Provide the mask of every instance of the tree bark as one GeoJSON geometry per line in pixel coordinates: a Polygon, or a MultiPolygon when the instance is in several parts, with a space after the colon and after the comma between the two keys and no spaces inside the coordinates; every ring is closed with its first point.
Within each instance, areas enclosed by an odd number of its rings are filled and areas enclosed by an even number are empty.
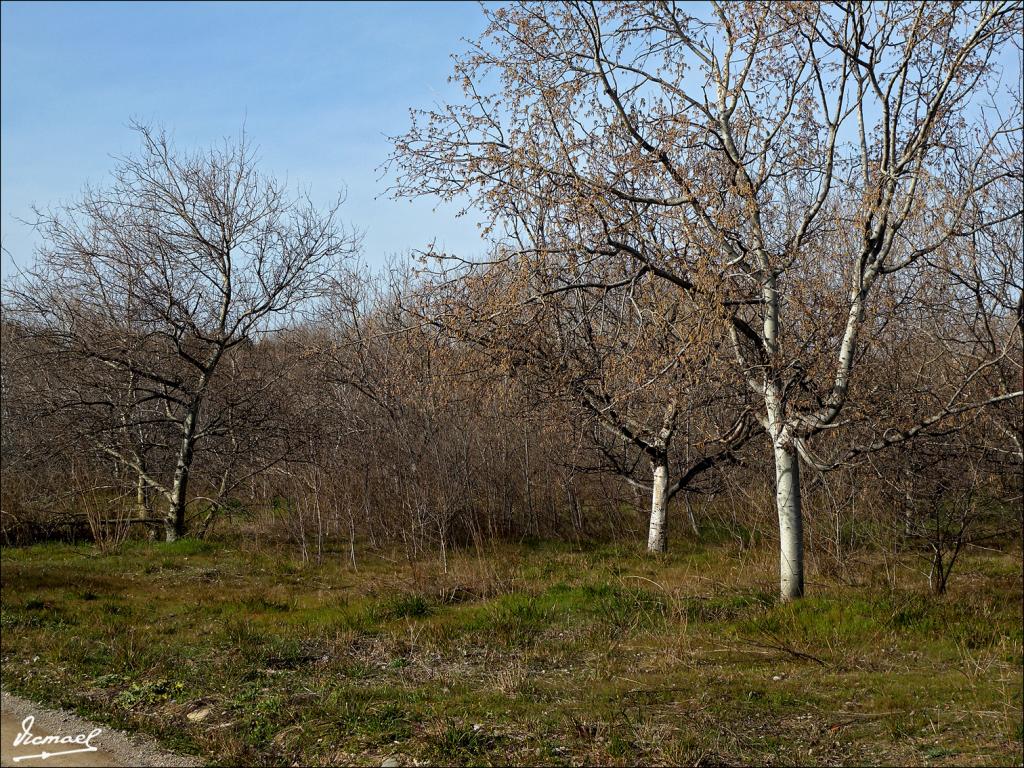
{"type": "MultiPolygon", "coordinates": [[[[179,494],[176,489],[173,498],[169,505],[165,520],[165,540],[168,542],[173,542],[184,536],[184,511],[183,496],[179,494]]],[[[177,489],[178,484],[176,481],[175,485],[177,489]]]]}
{"type": "Polygon", "coordinates": [[[776,504],[779,522],[780,540],[780,599],[787,601],[802,597],[804,592],[804,581],[802,517],[799,466],[799,458],[792,445],[776,441],[774,447],[774,454],[776,473],[776,504]]]}
{"type": "Polygon", "coordinates": [[[663,457],[652,461],[653,478],[652,487],[652,504],[649,530],[648,553],[662,553],[667,551],[667,514],[668,492],[668,473],[667,460],[663,457]]]}
{"type": "Polygon", "coordinates": [[[156,538],[156,531],[152,524],[152,516],[150,500],[150,490],[141,471],[137,479],[136,496],[136,512],[138,519],[144,521],[145,533],[147,539],[152,540],[156,538]]]}
{"type": "Polygon", "coordinates": [[[189,477],[195,445],[195,435],[200,403],[196,401],[186,416],[182,426],[182,440],[174,476],[174,480],[169,501],[168,511],[165,520],[165,531],[166,541],[172,542],[182,537],[185,532],[185,510],[189,477]]]}

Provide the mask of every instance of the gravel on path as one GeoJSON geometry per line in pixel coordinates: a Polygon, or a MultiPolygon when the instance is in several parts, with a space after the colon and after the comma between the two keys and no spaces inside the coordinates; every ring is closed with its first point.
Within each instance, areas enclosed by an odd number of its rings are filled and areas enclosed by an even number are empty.
{"type": "Polygon", "coordinates": [[[44,708],[30,701],[3,691],[0,695],[0,766],[7,768],[42,766],[53,768],[77,767],[166,766],[170,768],[201,766],[202,762],[195,757],[179,755],[165,751],[149,738],[115,729],[85,720],[69,712],[44,708]],[[27,724],[33,738],[55,737],[85,740],[95,730],[100,730],[87,743],[96,750],[88,750],[82,743],[42,743],[13,745],[27,724]]]}

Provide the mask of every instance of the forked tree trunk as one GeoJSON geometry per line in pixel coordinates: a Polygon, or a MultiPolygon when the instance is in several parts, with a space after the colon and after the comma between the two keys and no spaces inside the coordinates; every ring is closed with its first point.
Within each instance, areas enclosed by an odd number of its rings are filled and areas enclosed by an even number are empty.
{"type": "Polygon", "coordinates": [[[793,446],[776,442],[774,448],[776,475],[776,504],[779,522],[780,540],[780,598],[785,601],[801,598],[804,592],[804,578],[801,494],[800,488],[799,459],[793,446]]]}
{"type": "Polygon", "coordinates": [[[667,551],[667,529],[668,473],[667,460],[662,458],[652,462],[653,475],[652,490],[652,504],[649,529],[648,553],[662,553],[667,551]]]}

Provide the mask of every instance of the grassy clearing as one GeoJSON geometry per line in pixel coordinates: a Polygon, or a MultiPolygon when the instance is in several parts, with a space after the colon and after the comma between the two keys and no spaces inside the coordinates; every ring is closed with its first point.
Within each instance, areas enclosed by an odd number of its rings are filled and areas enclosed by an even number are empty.
{"type": "Polygon", "coordinates": [[[452,557],[447,575],[434,563],[369,559],[353,573],[339,553],[335,563],[305,566],[277,553],[247,551],[231,545],[185,541],[170,545],[131,543],[109,555],[85,546],[48,545],[2,550],[2,681],[6,689],[101,720],[150,733],[167,745],[222,764],[378,764],[387,755],[434,764],[838,764],[1020,764],[1022,757],[1022,596],[1020,552],[971,554],[959,565],[947,597],[934,599],[904,563],[886,563],[907,575],[900,590],[889,589],[882,564],[865,561],[839,582],[811,569],[809,598],[786,606],[773,600],[774,565],[771,551],[678,543],[676,554],[652,559],[628,547],[509,546],[452,557]]]}

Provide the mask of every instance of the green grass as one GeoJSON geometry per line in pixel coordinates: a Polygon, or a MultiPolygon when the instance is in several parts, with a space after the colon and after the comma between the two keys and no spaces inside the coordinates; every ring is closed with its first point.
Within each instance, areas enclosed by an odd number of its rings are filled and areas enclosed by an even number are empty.
{"type": "Polygon", "coordinates": [[[209,542],[129,543],[107,555],[87,546],[48,545],[4,549],[0,622],[3,632],[3,688],[122,727],[148,732],[169,746],[220,764],[378,764],[387,754],[431,764],[763,764],[1020,764],[1022,756],[1022,601],[1020,553],[967,553],[943,598],[932,597],[909,555],[899,591],[884,586],[869,555],[839,583],[810,567],[808,598],[789,605],[774,601],[774,560],[768,546],[739,549],[725,538],[708,543],[678,541],[668,556],[652,558],[624,545],[571,546],[537,542],[451,556],[447,573],[436,562],[364,557],[358,572],[348,570],[344,553],[322,566],[305,565],[286,555],[209,542]],[[202,708],[211,712],[195,723],[185,716],[202,708]]]}

